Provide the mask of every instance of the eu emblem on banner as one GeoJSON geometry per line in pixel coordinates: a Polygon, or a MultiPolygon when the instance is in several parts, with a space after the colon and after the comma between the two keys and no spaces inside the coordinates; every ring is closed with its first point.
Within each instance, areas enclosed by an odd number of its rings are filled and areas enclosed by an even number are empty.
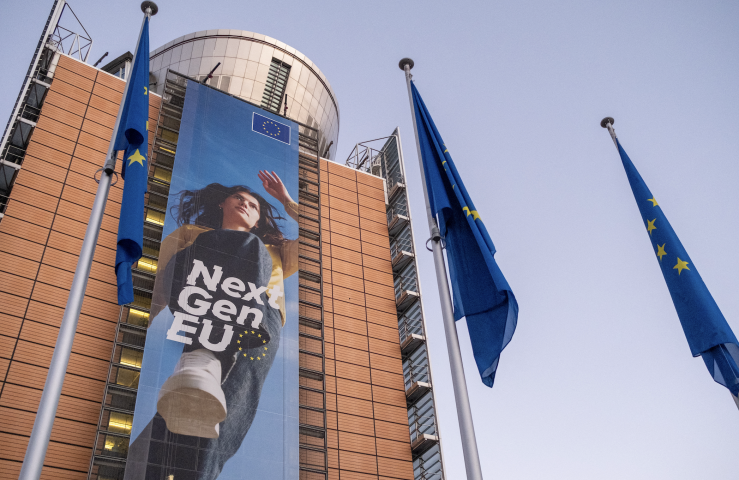
{"type": "Polygon", "coordinates": [[[288,145],[290,145],[291,126],[271,119],[259,114],[255,113],[253,115],[252,131],[264,135],[279,141],[288,145]]]}

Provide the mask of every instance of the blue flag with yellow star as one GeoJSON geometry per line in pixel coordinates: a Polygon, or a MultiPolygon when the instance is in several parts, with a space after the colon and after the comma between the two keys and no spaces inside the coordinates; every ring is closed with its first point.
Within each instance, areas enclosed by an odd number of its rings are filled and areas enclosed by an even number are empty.
{"type": "Polygon", "coordinates": [[[145,194],[147,190],[148,170],[147,155],[148,151],[149,71],[149,40],[148,30],[149,18],[144,21],[142,32],[131,73],[127,83],[125,103],[121,107],[121,118],[114,145],[115,150],[126,150],[123,157],[122,176],[125,181],[123,191],[119,222],[115,269],[117,278],[118,302],[121,305],[134,302],[131,268],[140,258],[142,253],[145,194]]]}
{"type": "Polygon", "coordinates": [[[676,234],[667,220],[657,201],[648,188],[617,139],[618,148],[629,182],[675,307],[693,356],[701,356],[714,380],[729,389],[734,396],[739,395],[739,343],[676,234]]]}
{"type": "Polygon", "coordinates": [[[419,141],[431,211],[438,216],[440,230],[446,244],[447,259],[451,278],[455,320],[466,318],[475,360],[483,383],[492,388],[501,352],[511,340],[517,324],[518,306],[516,299],[494,257],[496,251],[492,241],[455,167],[451,157],[415,85],[411,83],[419,141]]]}

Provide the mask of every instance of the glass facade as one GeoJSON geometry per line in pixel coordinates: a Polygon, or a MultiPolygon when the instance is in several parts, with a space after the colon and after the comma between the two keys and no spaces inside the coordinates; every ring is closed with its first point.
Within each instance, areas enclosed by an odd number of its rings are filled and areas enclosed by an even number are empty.
{"type": "Polygon", "coordinates": [[[339,125],[339,109],[336,96],[323,73],[304,55],[286,44],[268,36],[241,30],[219,29],[192,33],[176,39],[154,50],[150,55],[151,89],[159,94],[163,92],[167,68],[196,79],[203,79],[220,63],[207,84],[258,105],[267,100],[269,104],[266,108],[274,111],[274,106],[279,106],[279,113],[284,115],[285,95],[287,104],[287,117],[318,129],[320,133],[319,151],[322,157],[333,159],[338,141],[339,125]],[[280,75],[287,75],[286,82],[280,75]],[[328,144],[331,148],[326,152],[328,144]]]}

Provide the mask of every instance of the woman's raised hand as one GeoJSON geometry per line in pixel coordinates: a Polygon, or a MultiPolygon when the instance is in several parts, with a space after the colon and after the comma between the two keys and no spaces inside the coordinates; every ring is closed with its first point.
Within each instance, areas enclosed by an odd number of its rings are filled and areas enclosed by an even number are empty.
{"type": "Polygon", "coordinates": [[[274,198],[284,205],[285,204],[292,201],[287,189],[277,174],[273,170],[271,173],[265,170],[261,170],[258,174],[259,179],[263,182],[263,188],[274,198]]]}

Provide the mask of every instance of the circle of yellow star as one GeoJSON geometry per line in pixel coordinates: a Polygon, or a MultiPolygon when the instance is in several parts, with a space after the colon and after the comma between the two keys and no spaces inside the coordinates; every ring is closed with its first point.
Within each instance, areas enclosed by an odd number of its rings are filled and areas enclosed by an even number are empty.
{"type": "Polygon", "coordinates": [[[680,274],[683,269],[690,270],[687,265],[689,264],[689,262],[683,261],[678,257],[677,260],[677,264],[672,268],[678,270],[678,274],[680,274]]]}
{"type": "Polygon", "coordinates": [[[647,226],[649,234],[651,236],[653,229],[654,231],[657,227],[653,226],[656,220],[656,218],[648,222],[648,226],[647,226]]]}
{"type": "Polygon", "coordinates": [[[660,263],[662,259],[662,256],[666,255],[665,247],[666,243],[662,245],[657,245],[658,249],[657,256],[659,257],[660,263]]]}

